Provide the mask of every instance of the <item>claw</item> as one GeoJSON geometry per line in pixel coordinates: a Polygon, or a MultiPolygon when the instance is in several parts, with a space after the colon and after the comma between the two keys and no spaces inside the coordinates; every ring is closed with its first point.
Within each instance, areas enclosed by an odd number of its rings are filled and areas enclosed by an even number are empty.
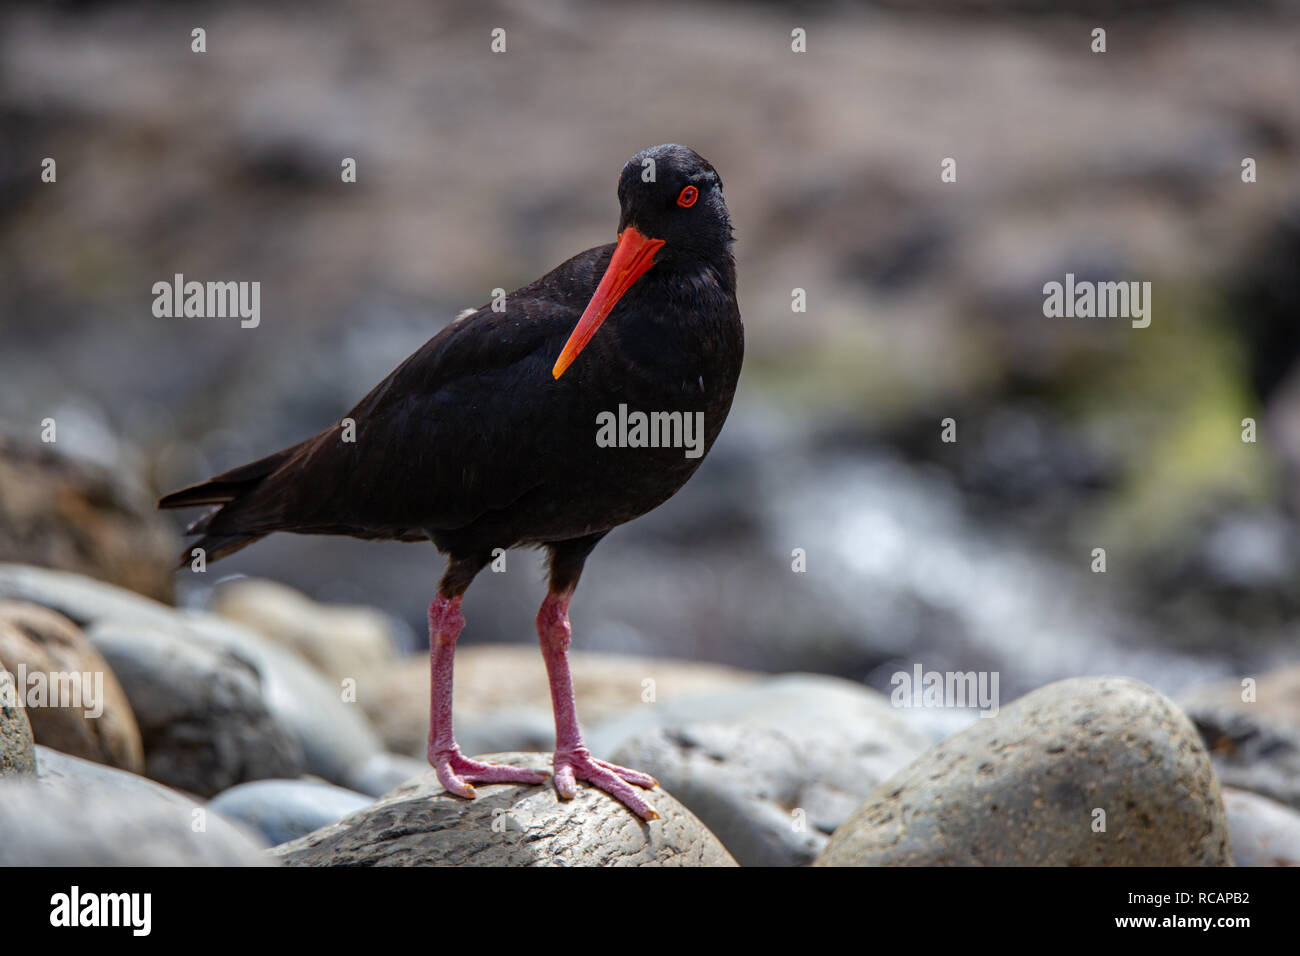
{"type": "Polygon", "coordinates": [[[650,775],[594,758],[584,747],[575,750],[556,752],[554,756],[555,775],[554,780],[557,793],[561,799],[573,799],[577,793],[576,780],[580,779],[613,796],[644,821],[659,819],[657,812],[629,784],[649,790],[658,784],[650,775]]]}
{"type": "Polygon", "coordinates": [[[657,779],[646,773],[627,768],[602,760],[593,758],[595,763],[605,769],[617,774],[627,781],[645,789],[653,789],[659,785],[657,779]]]}
{"type": "Polygon", "coordinates": [[[447,791],[461,797],[471,799],[477,795],[473,783],[504,783],[537,784],[544,783],[548,776],[541,772],[511,766],[487,763],[466,758],[458,749],[439,751],[433,754],[430,760],[436,771],[438,778],[447,791]]]}

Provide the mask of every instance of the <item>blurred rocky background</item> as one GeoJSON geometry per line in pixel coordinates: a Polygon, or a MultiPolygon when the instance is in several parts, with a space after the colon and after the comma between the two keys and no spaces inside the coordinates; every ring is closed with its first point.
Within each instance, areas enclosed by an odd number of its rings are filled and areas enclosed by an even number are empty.
{"type": "MultiPolygon", "coordinates": [[[[275,536],[200,574],[172,574],[181,519],[152,512],[154,496],[289,444],[339,418],[376,381],[454,316],[614,235],[617,170],[638,149],[667,140],[691,144],[720,169],[733,217],[748,358],[732,419],[696,479],[665,507],[608,537],[589,566],[572,612],[578,648],[846,677],[886,691],[896,669],[999,670],[1005,700],[1058,678],[1106,672],[1136,677],[1167,693],[1293,659],[1300,611],[1300,323],[1300,3],[1070,2],[549,4],[13,3],[5,12],[0,55],[0,559],[78,572],[166,601],[207,607],[216,581],[238,574],[286,582],[320,602],[370,606],[396,648],[416,652],[441,561],[430,546],[275,536]],[[1153,282],[1152,326],[1134,330],[1126,320],[1044,319],[1042,285],[1065,275],[1153,282]],[[262,282],[262,321],[155,318],[151,286],[173,277],[262,282]],[[40,182],[42,158],[57,159],[57,183],[40,182]],[[357,159],[357,183],[340,182],[342,158],[357,159]],[[940,420],[956,419],[958,442],[940,442],[940,420]],[[1245,417],[1259,421],[1258,443],[1240,440],[1245,417]],[[939,181],[943,158],[957,159],[957,182],[939,181]],[[207,53],[191,53],[192,28],[206,29],[207,53]],[[1258,182],[1242,183],[1242,158],[1257,161],[1258,182]],[[506,29],[507,52],[489,51],[494,27],[506,29]],[[1106,548],[1107,573],[1092,573],[1092,549],[1106,548]],[[807,30],[807,53],[791,52],[793,28],[807,30]],[[1092,53],[1092,29],[1107,30],[1107,53],[1092,53]],[[807,312],[791,311],[792,289],[806,289],[807,312]],[[806,574],[790,570],[795,548],[807,552],[806,574]],[[44,419],[57,423],[57,441],[41,443],[44,419]]],[[[521,551],[469,592],[465,645],[529,641],[544,582],[536,555],[521,551]]]]}

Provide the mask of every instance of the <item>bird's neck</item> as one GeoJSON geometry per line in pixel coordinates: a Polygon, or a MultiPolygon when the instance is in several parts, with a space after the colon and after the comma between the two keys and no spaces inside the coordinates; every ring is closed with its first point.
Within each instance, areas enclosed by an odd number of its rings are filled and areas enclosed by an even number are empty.
{"type": "Polygon", "coordinates": [[[692,258],[665,263],[663,271],[652,269],[633,289],[641,292],[645,300],[668,300],[675,309],[698,312],[720,307],[736,300],[736,271],[734,259],[728,250],[724,255],[707,258],[692,258]]]}
{"type": "Polygon", "coordinates": [[[694,382],[702,376],[712,382],[721,377],[732,378],[730,346],[742,337],[737,303],[734,262],[729,255],[714,263],[696,260],[673,263],[672,269],[652,269],[624,296],[628,306],[619,319],[619,336],[623,358],[646,374],[651,380],[676,383],[680,379],[694,382]]]}

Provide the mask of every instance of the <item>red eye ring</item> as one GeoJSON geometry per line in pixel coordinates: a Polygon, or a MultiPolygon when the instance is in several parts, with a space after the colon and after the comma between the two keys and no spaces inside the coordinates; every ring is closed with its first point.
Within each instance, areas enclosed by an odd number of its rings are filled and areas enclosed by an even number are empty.
{"type": "Polygon", "coordinates": [[[677,199],[677,204],[684,208],[688,208],[694,205],[698,198],[698,191],[696,187],[692,186],[687,186],[682,190],[677,199]]]}

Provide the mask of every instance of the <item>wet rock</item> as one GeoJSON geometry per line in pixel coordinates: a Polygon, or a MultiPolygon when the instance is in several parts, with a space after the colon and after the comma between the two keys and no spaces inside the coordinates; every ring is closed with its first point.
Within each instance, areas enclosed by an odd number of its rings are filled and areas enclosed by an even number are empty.
{"type": "Polygon", "coordinates": [[[16,777],[0,781],[0,866],[258,866],[267,862],[259,840],[181,795],[135,775],[43,748],[38,751],[39,775],[36,779],[16,777]]]}
{"type": "Polygon", "coordinates": [[[1218,777],[1224,785],[1261,794],[1300,810],[1300,664],[1279,669],[1256,677],[1226,680],[1190,689],[1177,698],[1199,731],[1208,748],[1218,777]]]}
{"type": "Polygon", "coordinates": [[[237,579],[218,588],[210,608],[220,616],[241,624],[280,645],[299,654],[326,676],[335,680],[351,678],[389,662],[396,656],[388,619],[381,612],[369,607],[319,604],[294,589],[280,583],[263,579],[237,579]]]}
{"type": "Polygon", "coordinates": [[[85,574],[166,602],[173,595],[173,566],[180,542],[143,489],[124,482],[110,470],[61,455],[47,445],[22,444],[0,437],[0,561],[18,561],[85,574]]]}
{"type": "Polygon", "coordinates": [[[28,716],[36,742],[61,751],[134,772],[143,772],[144,756],[140,731],[127,696],[107,661],[71,620],[42,606],[22,602],[0,601],[0,656],[15,674],[24,678],[16,690],[26,701],[28,716]]]}
{"type": "Polygon", "coordinates": [[[741,865],[791,866],[812,863],[832,833],[879,783],[907,764],[929,745],[927,738],[908,727],[880,693],[845,680],[814,675],[785,675],[714,693],[675,700],[629,712],[594,728],[588,740],[595,753],[651,774],[718,836],[741,865]]]}
{"type": "Polygon", "coordinates": [[[295,777],[306,771],[302,742],[268,710],[259,671],[233,651],[190,642],[146,625],[103,622],[92,626],[87,635],[114,668],[135,711],[145,747],[145,773],[154,780],[207,797],[243,782],[274,777],[295,777]]]}
{"type": "Polygon", "coordinates": [[[34,740],[25,709],[17,704],[18,690],[11,675],[0,659],[0,777],[34,773],[36,768],[34,740]]]}
{"type": "MultiPolygon", "coordinates": [[[[376,803],[300,839],[274,848],[270,855],[286,864],[297,866],[373,865],[396,866],[434,865],[455,866],[735,866],[735,862],[713,835],[680,804],[660,789],[653,790],[652,801],[661,819],[645,823],[607,794],[583,785],[574,801],[560,802],[551,785],[480,785],[476,799],[465,800],[446,793],[432,772],[394,791],[376,803]]],[[[482,759],[550,771],[550,759],[542,754],[493,754],[482,759]]]]}
{"type": "MultiPolygon", "coordinates": [[[[554,744],[554,727],[546,671],[536,644],[470,645],[458,646],[456,661],[456,723],[464,751],[547,750],[554,744]]],[[[724,688],[749,681],[754,675],[734,668],[684,661],[573,650],[570,660],[580,718],[588,726],[625,709],[640,707],[648,689],[659,702],[724,688]]],[[[429,707],[429,664],[427,656],[406,658],[366,674],[358,681],[357,698],[390,750],[423,758],[427,742],[429,707]]]]}
{"type": "Polygon", "coordinates": [[[301,837],[373,802],[370,796],[321,782],[306,780],[261,780],[238,785],[216,796],[208,805],[208,809],[257,831],[273,846],[301,837]]]}
{"type": "Polygon", "coordinates": [[[816,865],[1133,865],[1156,866],[1227,865],[1231,862],[1227,821],[1207,752],[1189,719],[1170,701],[1146,685],[1126,678],[1077,678],[1054,683],[1033,692],[937,746],[879,787],[835,833],[816,865]]]}
{"type": "Polygon", "coordinates": [[[1251,792],[1224,786],[1222,793],[1230,830],[1234,861],[1237,866],[1300,866],[1300,813],[1292,808],[1251,792]]]}

